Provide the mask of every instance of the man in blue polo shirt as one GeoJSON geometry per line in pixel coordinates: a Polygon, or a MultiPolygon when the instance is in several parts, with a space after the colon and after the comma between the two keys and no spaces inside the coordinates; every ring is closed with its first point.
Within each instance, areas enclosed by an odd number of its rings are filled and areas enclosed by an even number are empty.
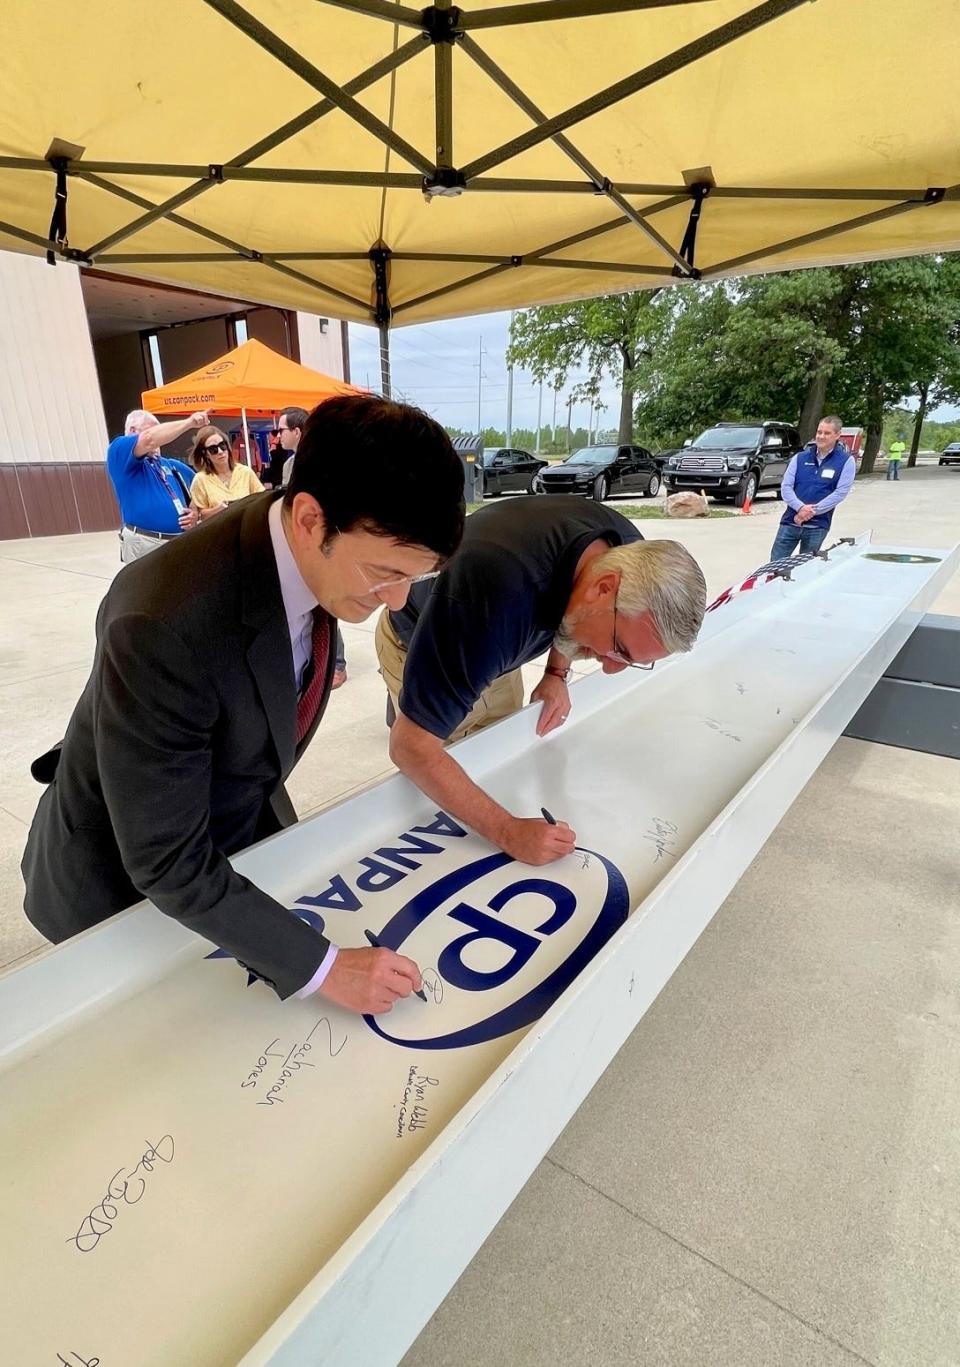
{"type": "Polygon", "coordinates": [[[854,483],[856,464],[846,447],[838,441],[843,424],[838,416],[821,418],[813,441],[792,458],[782,479],[781,496],[786,505],[771,553],[771,560],[788,558],[799,545],[801,554],[819,551],[831,524],[834,510],[847,496],[854,483]]]}
{"type": "Polygon", "coordinates": [[[155,416],[143,410],[133,410],[126,418],[124,436],[113,439],[107,451],[107,467],[121,511],[121,559],[124,564],[138,559],[197,524],[197,512],[190,508],[190,488],[195,472],[182,462],[159,456],[159,450],[189,430],[205,426],[209,420],[206,412],[195,413],[186,419],[161,424],[155,416]]]}

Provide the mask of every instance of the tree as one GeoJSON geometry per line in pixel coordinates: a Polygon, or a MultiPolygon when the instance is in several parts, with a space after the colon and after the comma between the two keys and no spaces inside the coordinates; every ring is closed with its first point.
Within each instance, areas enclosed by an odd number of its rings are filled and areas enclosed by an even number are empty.
{"type": "Polygon", "coordinates": [[[639,398],[638,423],[646,436],[670,447],[716,421],[776,418],[797,422],[805,439],[811,436],[824,409],[826,391],[843,361],[842,321],[851,286],[837,272],[825,269],[704,285],[685,286],[663,305],[663,326],[650,355],[639,367],[636,383],[639,398]]]}
{"type": "Polygon", "coordinates": [[[862,469],[872,471],[880,445],[885,414],[909,395],[919,399],[919,409],[903,428],[905,439],[913,422],[912,464],[930,406],[960,400],[960,255],[939,255],[808,270],[601,299],[517,314],[512,332],[511,355],[557,387],[576,365],[585,365],[588,375],[573,395],[587,398],[599,387],[599,377],[612,350],[620,359],[623,388],[618,441],[637,439],[650,446],[675,446],[705,427],[722,420],[744,421],[776,418],[796,423],[807,441],[824,413],[835,412],[868,430],[862,469]],[[628,423],[627,404],[636,402],[635,423],[628,423]]]}
{"type": "Polygon", "coordinates": [[[944,404],[960,404],[960,258],[953,256],[943,259],[941,276],[943,281],[942,301],[948,310],[946,333],[942,336],[943,348],[933,359],[935,374],[924,376],[916,381],[915,389],[918,400],[918,406],[914,419],[908,467],[915,467],[927,412],[944,404]]]}
{"type": "Polygon", "coordinates": [[[728,354],[740,377],[741,401],[758,416],[771,416],[783,411],[795,417],[802,442],[810,441],[825,410],[828,389],[844,359],[844,319],[855,285],[841,270],[825,268],[748,279],[737,283],[737,306],[732,312],[726,340],[728,354]]]}
{"type": "Polygon", "coordinates": [[[525,367],[537,381],[545,381],[558,391],[575,368],[584,367],[588,376],[573,388],[574,401],[597,399],[604,372],[613,374],[622,387],[618,440],[627,444],[633,440],[633,392],[637,363],[648,351],[652,332],[658,324],[653,305],[658,293],[640,291],[517,312],[511,324],[508,364],[525,367]]]}
{"type": "Polygon", "coordinates": [[[847,404],[841,411],[865,425],[867,437],[862,468],[866,474],[873,471],[882,436],[884,414],[907,394],[922,392],[924,410],[935,392],[948,398],[957,379],[957,334],[960,327],[960,262],[956,256],[925,256],[839,268],[855,283],[845,321],[846,359],[843,378],[848,388],[847,404]]]}

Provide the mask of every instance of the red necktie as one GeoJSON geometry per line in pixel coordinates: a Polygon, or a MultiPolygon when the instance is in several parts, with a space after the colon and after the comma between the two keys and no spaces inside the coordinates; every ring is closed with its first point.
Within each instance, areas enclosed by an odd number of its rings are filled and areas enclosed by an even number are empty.
{"type": "Polygon", "coordinates": [[[298,701],[296,741],[298,746],[310,729],[315,719],[322,697],[326,679],[330,639],[329,618],[323,609],[318,607],[313,611],[312,654],[312,676],[298,701]]]}

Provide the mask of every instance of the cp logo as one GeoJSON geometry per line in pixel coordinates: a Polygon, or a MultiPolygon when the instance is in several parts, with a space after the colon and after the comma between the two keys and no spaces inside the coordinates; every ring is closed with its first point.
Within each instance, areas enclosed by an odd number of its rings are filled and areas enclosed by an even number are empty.
{"type": "MultiPolygon", "coordinates": [[[[597,853],[579,850],[584,870],[577,875],[577,892],[552,878],[532,874],[506,854],[488,855],[457,869],[416,894],[378,933],[381,943],[416,960],[422,966],[435,961],[439,976],[452,992],[444,994],[444,1014],[457,1019],[457,1025],[444,1034],[421,1037],[425,1017],[411,1010],[403,1013],[404,1033],[391,1033],[392,1017],[363,1017],[371,1030],[392,1043],[422,1049],[451,1049],[485,1042],[525,1027],[538,1019],[572,982],[628,916],[629,896],[625,881],[614,865],[597,853]],[[444,946],[437,956],[438,937],[444,946]]],[[[432,1010],[426,1019],[437,1020],[432,1010]]]]}

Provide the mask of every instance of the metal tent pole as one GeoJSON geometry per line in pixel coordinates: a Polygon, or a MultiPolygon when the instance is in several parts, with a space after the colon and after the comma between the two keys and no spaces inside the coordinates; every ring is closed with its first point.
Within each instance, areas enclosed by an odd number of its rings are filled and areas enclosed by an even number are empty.
{"type": "Polygon", "coordinates": [[[385,398],[392,398],[392,388],[389,343],[389,324],[381,323],[379,328],[380,352],[381,392],[385,398]]]}
{"type": "MultiPolygon", "coordinates": [[[[508,367],[507,405],[506,424],[506,444],[509,448],[512,444],[513,387],[514,383],[514,368],[512,362],[508,367]]],[[[516,311],[511,310],[511,328],[516,311]]]]}
{"type": "Polygon", "coordinates": [[[250,435],[248,427],[246,407],[242,407],[241,412],[243,433],[244,437],[245,463],[252,469],[252,462],[250,454],[250,435]]]}

